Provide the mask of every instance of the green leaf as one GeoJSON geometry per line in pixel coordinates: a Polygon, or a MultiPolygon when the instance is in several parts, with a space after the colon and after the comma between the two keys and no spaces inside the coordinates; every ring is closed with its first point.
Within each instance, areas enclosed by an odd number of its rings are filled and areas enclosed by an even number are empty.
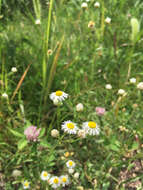
{"type": "Polygon", "coordinates": [[[40,132],[39,138],[41,138],[45,133],[45,128],[42,128],[40,132]]]}
{"type": "Polygon", "coordinates": [[[24,137],[24,134],[19,133],[19,132],[9,128],[9,130],[14,136],[19,137],[24,137]]]}
{"type": "Polygon", "coordinates": [[[18,144],[18,150],[22,150],[28,143],[29,142],[25,139],[23,139],[19,141],[18,144]]]}
{"type": "Polygon", "coordinates": [[[45,140],[41,141],[40,144],[41,146],[51,148],[51,144],[50,144],[45,140]]]}

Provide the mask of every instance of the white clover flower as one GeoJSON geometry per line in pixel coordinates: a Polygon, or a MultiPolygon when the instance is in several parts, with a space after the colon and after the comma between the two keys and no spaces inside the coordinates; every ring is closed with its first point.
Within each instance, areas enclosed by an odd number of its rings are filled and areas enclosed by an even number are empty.
{"type": "Polygon", "coordinates": [[[70,168],[71,169],[68,169],[69,174],[73,174],[74,173],[74,169],[70,168]]]}
{"type": "Polygon", "coordinates": [[[109,24],[111,23],[111,18],[107,17],[105,20],[106,23],[109,24]]]}
{"type": "Polygon", "coordinates": [[[81,5],[82,8],[87,8],[88,6],[89,5],[85,2],[84,1],[81,5]]]}
{"type": "Polygon", "coordinates": [[[14,171],[13,169],[12,176],[15,177],[21,176],[22,172],[19,170],[15,169],[14,171]]]}
{"type": "Polygon", "coordinates": [[[3,93],[2,96],[3,98],[8,99],[8,97],[7,93],[3,93]]]}
{"type": "Polygon", "coordinates": [[[106,84],[105,88],[109,90],[113,88],[112,87],[111,84],[106,84]]]}
{"type": "Polygon", "coordinates": [[[59,131],[57,129],[53,129],[51,132],[51,136],[57,138],[59,135],[59,131]]]}
{"type": "Polygon", "coordinates": [[[77,172],[74,174],[74,178],[77,179],[78,179],[80,174],[77,172]]]}
{"type": "Polygon", "coordinates": [[[124,95],[125,94],[125,90],[121,89],[119,89],[118,92],[119,95],[124,95]]]}
{"type": "Polygon", "coordinates": [[[11,73],[12,71],[13,73],[17,72],[17,68],[16,67],[12,67],[11,69],[11,73]]]}
{"type": "Polygon", "coordinates": [[[41,23],[40,19],[37,19],[35,22],[36,25],[40,25],[41,23]]]}
{"type": "Polygon", "coordinates": [[[76,165],[74,161],[70,160],[66,162],[66,166],[70,169],[73,169],[75,166],[76,165]]]}
{"type": "Polygon", "coordinates": [[[86,0],[86,2],[90,2],[90,0],[86,0]]]}
{"type": "Polygon", "coordinates": [[[30,188],[30,184],[27,180],[23,182],[23,188],[25,189],[29,189],[30,188]]]}
{"type": "Polygon", "coordinates": [[[131,78],[130,81],[130,83],[135,84],[136,82],[136,78],[131,78]]]}
{"type": "Polygon", "coordinates": [[[99,2],[95,2],[94,5],[94,7],[99,8],[100,7],[100,3],[99,2]]]}
{"type": "Polygon", "coordinates": [[[68,175],[63,175],[60,177],[61,185],[64,187],[69,184],[69,180],[68,175]]]}
{"type": "Polygon", "coordinates": [[[50,176],[50,174],[48,172],[44,171],[43,170],[41,174],[41,178],[44,182],[45,181],[49,180],[50,176]]]}
{"type": "Polygon", "coordinates": [[[65,130],[63,131],[69,134],[76,134],[78,129],[77,124],[72,122],[73,121],[68,120],[70,121],[67,121],[63,122],[62,126],[62,130],[65,130]]]}
{"type": "Polygon", "coordinates": [[[83,128],[87,133],[87,134],[92,135],[99,135],[100,131],[100,129],[98,125],[96,125],[98,124],[92,121],[88,121],[90,122],[84,122],[82,126],[83,128]]]}
{"type": "Polygon", "coordinates": [[[83,111],[84,107],[82,103],[80,103],[76,105],[76,111],[79,112],[83,111]]]}
{"type": "Polygon", "coordinates": [[[67,98],[68,96],[69,95],[64,92],[59,90],[55,92],[52,92],[50,95],[50,99],[53,101],[57,101],[61,102],[67,98]]]}
{"type": "Polygon", "coordinates": [[[138,83],[137,88],[141,90],[143,90],[143,82],[139,82],[141,83],[138,83]]]}
{"type": "Polygon", "coordinates": [[[60,178],[56,176],[52,176],[54,177],[50,178],[49,183],[52,187],[53,188],[55,189],[59,187],[61,183],[60,182],[60,178]]]}

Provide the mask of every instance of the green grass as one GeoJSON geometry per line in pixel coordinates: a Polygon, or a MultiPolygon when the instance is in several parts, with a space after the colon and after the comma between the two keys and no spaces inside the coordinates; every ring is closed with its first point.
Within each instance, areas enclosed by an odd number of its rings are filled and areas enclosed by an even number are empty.
{"type": "Polygon", "coordinates": [[[87,9],[82,9],[81,6],[82,1],[68,0],[55,1],[50,0],[50,4],[46,4],[47,1],[34,0],[30,2],[25,0],[8,2],[3,0],[0,4],[0,115],[0,189],[5,190],[23,190],[22,182],[27,179],[30,183],[31,189],[49,190],[53,188],[47,182],[43,182],[40,177],[42,171],[48,171],[51,175],[60,176],[66,174],[70,175],[70,184],[65,188],[73,190],[80,189],[78,186],[82,186],[85,190],[133,190],[134,181],[142,186],[134,188],[138,190],[143,189],[143,164],[142,160],[143,152],[143,131],[142,127],[143,115],[142,90],[137,89],[137,84],[143,81],[143,56],[142,52],[143,24],[142,18],[143,4],[141,0],[134,1],[114,0],[100,0],[100,8],[94,8],[95,1],[89,1],[87,9]],[[82,139],[76,135],[65,134],[61,128],[61,124],[68,120],[77,123],[80,129],[83,122],[90,121],[95,121],[99,126],[101,130],[99,136],[88,136],[82,139]],[[38,142],[28,142],[24,134],[24,130],[31,125],[34,125],[42,129],[39,138],[38,142]],[[55,106],[48,96],[57,90],[61,90],[70,95],[61,105],[55,106]],[[76,163],[75,172],[79,172],[80,175],[78,179],[74,179],[74,174],[69,174],[66,166],[66,162],[71,159],[76,163]],[[100,106],[106,108],[106,113],[102,117],[97,115],[95,108],[100,106]],[[59,130],[60,135],[56,138],[50,135],[53,128],[59,130]],[[79,102],[85,106],[82,112],[76,112],[76,106],[79,102]],[[12,173],[16,168],[23,173],[18,177],[14,177],[12,173]],[[125,97],[117,94],[119,89],[124,89],[127,93],[125,97]],[[95,28],[88,28],[89,21],[95,22],[95,28]],[[104,23],[106,16],[111,18],[111,24],[104,23]],[[136,77],[136,84],[130,84],[129,80],[136,77]],[[105,88],[106,84],[111,84],[113,89],[109,90],[105,88]],[[16,67],[18,72],[14,73],[11,72],[11,67],[16,67]],[[41,19],[41,24],[37,25],[35,23],[36,19],[41,19]],[[2,97],[3,92],[8,94],[8,99],[2,97]],[[132,17],[137,19],[134,24],[131,24],[132,17]],[[48,56],[47,52],[51,48],[52,54],[48,56]],[[95,178],[97,182],[95,185],[95,178]]]}

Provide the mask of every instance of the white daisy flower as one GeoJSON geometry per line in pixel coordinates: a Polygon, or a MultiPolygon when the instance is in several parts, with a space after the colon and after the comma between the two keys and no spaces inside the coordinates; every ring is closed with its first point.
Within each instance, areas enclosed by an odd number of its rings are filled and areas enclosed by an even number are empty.
{"type": "Polygon", "coordinates": [[[41,178],[43,181],[47,181],[50,177],[50,174],[48,172],[44,171],[43,170],[41,174],[41,178]]]}
{"type": "Polygon", "coordinates": [[[70,121],[67,121],[63,122],[62,126],[62,130],[64,130],[64,132],[71,134],[76,134],[78,129],[77,124],[72,122],[73,121],[68,120],[70,121]]]}
{"type": "Polygon", "coordinates": [[[90,122],[84,122],[82,126],[84,130],[85,130],[87,134],[92,135],[99,135],[100,131],[100,129],[98,125],[96,125],[98,124],[92,121],[88,121],[90,122]]]}
{"type": "Polygon", "coordinates": [[[105,20],[106,23],[109,24],[111,23],[111,18],[107,17],[105,20]]]}
{"type": "Polygon", "coordinates": [[[60,178],[56,176],[53,176],[49,181],[49,182],[53,189],[54,188],[55,189],[59,187],[61,183],[60,180],[60,178]]]}
{"type": "Polygon", "coordinates": [[[64,92],[59,90],[50,94],[50,98],[53,102],[55,100],[61,102],[67,98],[68,96],[69,95],[64,92]]]}
{"type": "Polygon", "coordinates": [[[64,187],[69,184],[69,180],[68,175],[63,175],[60,177],[61,185],[64,187]]]}
{"type": "Polygon", "coordinates": [[[130,81],[130,83],[135,84],[136,82],[136,78],[131,78],[130,81]]]}
{"type": "Polygon", "coordinates": [[[29,189],[30,188],[30,184],[27,180],[23,182],[23,188],[25,189],[29,189]]]}
{"type": "Polygon", "coordinates": [[[73,169],[75,166],[76,165],[74,161],[70,160],[66,162],[66,166],[71,169],[73,169]]]}

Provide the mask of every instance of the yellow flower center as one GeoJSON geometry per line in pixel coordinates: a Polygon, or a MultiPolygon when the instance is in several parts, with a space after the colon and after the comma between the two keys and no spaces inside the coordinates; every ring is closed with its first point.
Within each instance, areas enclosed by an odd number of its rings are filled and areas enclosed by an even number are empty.
{"type": "Polygon", "coordinates": [[[69,165],[72,166],[73,164],[73,162],[71,161],[69,161],[69,165]]]}
{"type": "Polygon", "coordinates": [[[48,176],[47,172],[44,172],[43,175],[45,177],[47,177],[48,176]]]}
{"type": "Polygon", "coordinates": [[[24,185],[26,187],[30,186],[29,185],[29,182],[25,182],[24,185]]]}
{"type": "Polygon", "coordinates": [[[60,183],[59,182],[59,181],[56,177],[54,180],[55,185],[56,184],[60,183]]]}
{"type": "Polygon", "coordinates": [[[57,91],[55,92],[56,96],[62,96],[63,92],[61,91],[57,91]]]}
{"type": "Polygon", "coordinates": [[[69,129],[73,129],[75,127],[73,123],[67,123],[67,126],[69,129]]]}
{"type": "Polygon", "coordinates": [[[68,180],[67,179],[66,177],[63,177],[62,180],[64,183],[68,180]]]}
{"type": "Polygon", "coordinates": [[[96,123],[91,121],[89,123],[88,121],[88,126],[93,129],[94,128],[96,128],[96,123]]]}

